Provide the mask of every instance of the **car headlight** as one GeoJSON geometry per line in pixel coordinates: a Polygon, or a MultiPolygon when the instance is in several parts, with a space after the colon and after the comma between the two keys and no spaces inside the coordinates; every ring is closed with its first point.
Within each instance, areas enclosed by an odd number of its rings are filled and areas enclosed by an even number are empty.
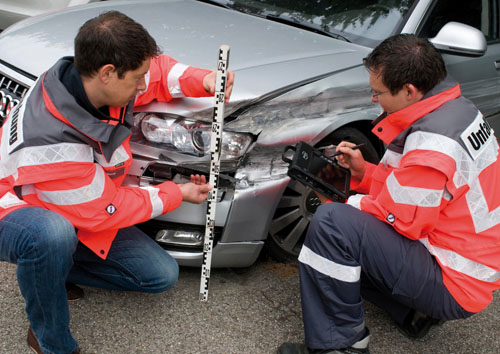
{"type": "MultiPolygon", "coordinates": [[[[151,143],[160,145],[167,149],[173,149],[178,152],[201,156],[208,154],[210,150],[211,130],[211,125],[204,122],[187,120],[183,118],[172,118],[164,116],[160,114],[146,113],[139,113],[134,116],[134,122],[135,130],[140,130],[145,139],[151,143]]],[[[252,141],[251,135],[247,134],[233,132],[223,131],[222,138],[222,152],[221,159],[226,160],[236,160],[243,156],[246,152],[252,141]]]]}

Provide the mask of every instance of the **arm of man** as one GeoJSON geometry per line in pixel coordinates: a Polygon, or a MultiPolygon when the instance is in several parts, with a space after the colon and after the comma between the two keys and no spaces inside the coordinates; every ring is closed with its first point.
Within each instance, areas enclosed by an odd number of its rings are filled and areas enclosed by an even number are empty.
{"type": "Polygon", "coordinates": [[[200,203],[205,200],[211,187],[206,181],[204,176],[191,176],[191,182],[181,185],[169,181],[158,185],[145,187],[117,187],[104,171],[100,165],[93,163],[81,164],[72,176],[67,176],[63,179],[51,180],[24,186],[22,190],[24,200],[32,205],[42,207],[57,212],[67,218],[76,228],[93,232],[127,227],[150,219],[173,210],[179,206],[183,200],[195,203],[200,203]]]}
{"type": "Polygon", "coordinates": [[[447,178],[445,174],[431,167],[414,165],[395,169],[386,178],[383,188],[377,196],[369,195],[354,195],[349,198],[348,203],[375,216],[380,219],[390,224],[400,233],[411,239],[418,239],[425,236],[433,230],[438,220],[441,209],[449,202],[445,197],[445,187],[447,178]]]}
{"type": "Polygon", "coordinates": [[[343,141],[337,145],[336,151],[342,153],[342,154],[336,156],[339,165],[350,170],[351,174],[351,178],[350,189],[362,193],[368,193],[370,189],[371,177],[376,167],[374,164],[365,161],[360,150],[358,149],[351,149],[356,145],[354,143],[343,141]]]}
{"type": "MultiPolygon", "coordinates": [[[[206,97],[213,96],[215,92],[215,88],[216,72],[187,65],[178,62],[167,55],[163,55],[151,59],[150,69],[146,77],[147,89],[136,97],[135,105],[143,105],[155,100],[167,102],[174,98],[185,97],[206,97]]],[[[231,95],[234,79],[234,74],[229,70],[226,88],[226,103],[231,95]]]]}

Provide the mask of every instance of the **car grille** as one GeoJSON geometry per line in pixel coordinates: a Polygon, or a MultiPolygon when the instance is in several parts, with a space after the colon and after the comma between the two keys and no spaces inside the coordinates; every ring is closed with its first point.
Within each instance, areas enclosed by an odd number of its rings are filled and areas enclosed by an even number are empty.
{"type": "Polygon", "coordinates": [[[0,73],[0,125],[1,125],[12,109],[24,96],[29,88],[21,84],[0,73]]]}

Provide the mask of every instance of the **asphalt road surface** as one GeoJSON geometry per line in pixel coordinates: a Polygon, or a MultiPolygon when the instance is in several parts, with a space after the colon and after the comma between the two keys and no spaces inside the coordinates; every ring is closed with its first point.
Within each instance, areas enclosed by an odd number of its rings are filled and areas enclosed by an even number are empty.
{"type": "MultiPolygon", "coordinates": [[[[82,353],[235,353],[275,353],[278,346],[285,341],[303,342],[303,337],[297,269],[296,265],[276,263],[268,259],[261,259],[253,267],[244,270],[224,269],[214,269],[211,278],[208,304],[198,301],[200,278],[200,269],[181,268],[179,281],[175,288],[163,294],[145,294],[85,288],[85,298],[70,304],[72,333],[80,345],[82,353]]],[[[424,340],[412,341],[402,336],[384,313],[369,303],[365,304],[366,322],[372,333],[371,352],[376,354],[397,353],[431,353],[440,354],[459,353],[500,354],[500,292],[496,292],[494,301],[485,311],[466,320],[451,321],[433,329],[424,340]]],[[[17,286],[15,265],[0,262],[0,353],[31,353],[26,344],[26,336],[28,325],[24,311],[24,301],[17,286]]]]}

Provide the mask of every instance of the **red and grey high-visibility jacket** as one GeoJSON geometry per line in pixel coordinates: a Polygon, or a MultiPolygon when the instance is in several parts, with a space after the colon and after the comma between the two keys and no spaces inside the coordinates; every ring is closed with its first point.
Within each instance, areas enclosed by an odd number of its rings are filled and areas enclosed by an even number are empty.
{"type": "MultiPolygon", "coordinates": [[[[127,187],[121,185],[132,163],[132,158],[129,142],[134,101],[122,108],[110,107],[110,116],[119,119],[119,124],[109,124],[96,118],[79,106],[60,80],[60,73],[72,63],[72,58],[67,57],[60,60],[37,80],[24,99],[11,113],[1,130],[0,161],[0,218],[15,209],[31,205],[46,208],[64,216],[78,229],[78,238],[99,256],[105,259],[118,229],[140,223],[177,208],[182,201],[182,195],[177,185],[171,181],[159,185],[146,187],[127,187]]],[[[180,64],[167,56],[163,55],[152,60],[150,70],[146,77],[148,86],[146,91],[135,98],[135,105],[145,104],[155,99],[165,101],[181,96],[209,96],[203,88],[203,78],[209,71],[180,64]]]]}
{"type": "Polygon", "coordinates": [[[491,128],[474,105],[461,95],[459,85],[449,77],[438,85],[420,101],[402,110],[376,120],[373,132],[389,146],[379,165],[368,164],[362,181],[353,181],[352,187],[360,193],[349,198],[348,203],[390,224],[402,235],[423,243],[441,266],[444,284],[460,305],[469,312],[479,312],[492,301],[492,292],[500,287],[500,171],[499,146],[491,128]]]}

